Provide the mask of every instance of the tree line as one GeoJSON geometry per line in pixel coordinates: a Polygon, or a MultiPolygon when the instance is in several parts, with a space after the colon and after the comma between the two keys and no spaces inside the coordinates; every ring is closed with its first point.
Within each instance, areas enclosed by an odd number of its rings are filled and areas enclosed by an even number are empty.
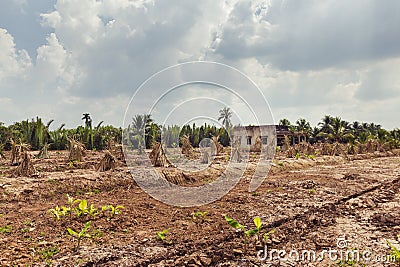
{"type": "MultiPolygon", "coordinates": [[[[219,111],[218,120],[222,122],[223,126],[219,127],[210,124],[196,125],[196,124],[180,126],[176,125],[163,126],[158,124],[148,114],[135,115],[126,129],[118,128],[110,125],[104,126],[101,120],[96,126],[92,126],[92,119],[88,113],[84,113],[82,119],[83,125],[70,129],[66,129],[64,124],[59,125],[57,129],[49,130],[54,121],[43,122],[41,118],[26,120],[7,126],[0,122],[0,149],[10,150],[11,146],[11,139],[17,142],[29,144],[32,150],[40,150],[44,145],[48,145],[50,150],[63,150],[68,148],[68,137],[83,143],[88,150],[102,150],[107,148],[109,140],[113,140],[117,143],[121,143],[124,135],[124,144],[137,148],[151,148],[155,142],[161,142],[161,137],[164,144],[169,147],[175,147],[180,146],[180,137],[187,135],[193,147],[198,147],[201,140],[215,136],[219,136],[219,142],[226,147],[231,143],[229,134],[232,128],[231,116],[232,112],[226,107],[219,111]]],[[[306,137],[306,141],[312,144],[319,142],[364,144],[370,140],[375,140],[394,148],[400,148],[400,132],[398,128],[391,130],[384,130],[381,125],[356,121],[352,123],[326,114],[314,128],[305,118],[300,118],[293,124],[287,119],[281,119],[278,125],[287,127],[290,132],[302,132],[306,137]]]]}
{"type": "Polygon", "coordinates": [[[66,129],[64,124],[59,125],[57,129],[53,130],[50,130],[50,125],[54,123],[54,119],[45,123],[39,116],[34,119],[21,121],[5,127],[4,123],[0,122],[0,145],[3,150],[11,150],[11,139],[18,143],[24,143],[29,145],[32,150],[39,150],[43,148],[43,146],[48,145],[50,150],[64,150],[68,148],[69,143],[67,137],[78,141],[84,144],[87,149],[94,150],[101,150],[107,148],[109,140],[113,139],[116,143],[121,143],[122,128],[117,128],[111,125],[103,126],[103,122],[98,123],[98,125],[92,128],[92,121],[89,114],[85,113],[83,118],[85,125],[70,129],[66,129]]]}
{"type": "Polygon", "coordinates": [[[334,117],[326,114],[315,127],[312,127],[306,119],[302,118],[298,119],[294,125],[287,119],[282,119],[279,121],[279,125],[288,127],[289,131],[294,132],[299,132],[304,133],[309,143],[326,142],[335,143],[333,142],[356,144],[364,144],[371,140],[376,140],[382,144],[386,144],[394,148],[400,148],[400,131],[398,128],[391,130],[383,129],[381,125],[373,123],[355,121],[351,123],[338,117],[334,117]]]}

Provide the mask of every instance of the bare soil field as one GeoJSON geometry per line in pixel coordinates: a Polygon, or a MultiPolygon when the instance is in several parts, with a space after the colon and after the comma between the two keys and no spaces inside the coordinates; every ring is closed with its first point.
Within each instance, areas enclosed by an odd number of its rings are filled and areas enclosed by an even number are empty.
{"type": "MultiPolygon", "coordinates": [[[[200,207],[182,208],[168,206],[147,195],[135,182],[126,166],[121,161],[116,169],[104,172],[96,172],[95,166],[103,156],[102,151],[88,151],[83,162],[71,164],[67,162],[68,155],[66,151],[50,151],[50,159],[32,159],[38,174],[32,177],[13,177],[14,166],[10,166],[10,160],[0,159],[0,266],[7,266],[398,266],[397,262],[379,261],[377,257],[388,256],[391,251],[387,241],[399,249],[400,219],[400,157],[394,154],[378,153],[345,159],[339,156],[292,159],[276,158],[268,176],[256,192],[248,192],[248,186],[251,176],[251,168],[245,171],[245,175],[236,187],[220,200],[200,207]],[[352,259],[340,261],[335,257],[320,259],[297,259],[288,256],[290,251],[321,251],[340,248],[344,250],[371,252],[372,256],[367,259],[352,259]],[[99,212],[93,216],[87,214],[62,216],[59,221],[49,210],[68,205],[68,195],[75,199],[84,199],[99,212]],[[255,236],[248,237],[245,245],[242,231],[232,228],[224,218],[225,214],[252,229],[254,217],[260,217],[263,224],[262,234],[275,229],[263,245],[255,236]],[[286,257],[275,257],[264,261],[257,256],[266,249],[286,251],[286,257]],[[79,233],[87,221],[92,222],[78,244],[78,238],[67,231],[68,227],[79,233]],[[112,214],[110,210],[101,213],[101,207],[123,205],[119,214],[112,214]],[[168,229],[165,236],[159,232],[168,229]],[[164,239],[156,238],[158,232],[164,239]]],[[[208,181],[204,179],[193,183],[208,181]]]]}

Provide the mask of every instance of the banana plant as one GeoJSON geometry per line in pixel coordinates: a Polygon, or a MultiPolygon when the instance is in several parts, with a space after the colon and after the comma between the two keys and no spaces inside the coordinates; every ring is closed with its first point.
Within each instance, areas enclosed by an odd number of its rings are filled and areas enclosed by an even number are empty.
{"type": "Polygon", "coordinates": [[[255,217],[253,220],[255,227],[255,228],[247,230],[247,227],[241,224],[237,221],[225,215],[224,217],[228,224],[232,227],[236,229],[240,229],[243,233],[243,237],[245,246],[245,250],[247,250],[247,237],[251,237],[252,236],[257,235],[257,236],[259,240],[259,235],[261,232],[262,227],[262,223],[260,217],[255,217]]]}
{"type": "Polygon", "coordinates": [[[76,237],[77,239],[77,245],[76,245],[74,250],[76,251],[79,248],[81,240],[86,237],[86,238],[90,238],[90,236],[91,235],[87,234],[87,230],[90,228],[91,222],[89,221],[85,224],[84,228],[81,229],[79,233],[70,228],[67,228],[68,233],[72,236],[76,237]]]}

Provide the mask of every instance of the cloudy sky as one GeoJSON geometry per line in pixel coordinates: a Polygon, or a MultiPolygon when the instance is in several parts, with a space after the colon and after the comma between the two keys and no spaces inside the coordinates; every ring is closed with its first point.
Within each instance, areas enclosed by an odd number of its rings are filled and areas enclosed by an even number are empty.
{"type": "Polygon", "coordinates": [[[261,93],[266,97],[276,121],[284,117],[294,121],[300,117],[306,118],[314,125],[326,114],[336,115],[350,121],[358,120],[378,123],[389,129],[400,127],[399,115],[400,107],[400,1],[343,0],[311,1],[265,1],[165,0],[161,1],[97,0],[1,0],[0,13],[0,120],[7,124],[39,115],[46,120],[55,119],[55,126],[65,122],[69,128],[81,124],[82,113],[90,112],[95,124],[102,119],[107,124],[122,125],[126,108],[136,89],[152,75],[170,66],[191,61],[214,61],[234,67],[237,73],[201,67],[197,70],[175,69],[175,73],[168,73],[143,87],[132,103],[137,107],[147,108],[173,86],[191,80],[217,81],[234,90],[236,95],[217,86],[192,84],[182,87],[183,91],[169,94],[159,106],[158,113],[166,113],[182,109],[178,114],[186,114],[185,120],[202,115],[205,110],[216,117],[219,109],[225,105],[235,110],[235,117],[246,117],[238,102],[246,100],[254,110],[268,110],[268,106],[259,101],[261,93]],[[239,71],[257,84],[261,92],[257,92],[240,77],[239,71]],[[195,105],[190,102],[194,98],[199,98],[195,105]],[[189,108],[183,108],[189,99],[189,108]]]}

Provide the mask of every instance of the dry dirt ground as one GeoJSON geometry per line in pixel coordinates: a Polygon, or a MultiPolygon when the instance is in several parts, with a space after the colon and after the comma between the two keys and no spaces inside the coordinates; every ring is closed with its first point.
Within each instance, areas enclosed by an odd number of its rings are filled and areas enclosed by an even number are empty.
{"type": "Polygon", "coordinates": [[[252,193],[247,191],[252,169],[246,171],[245,176],[231,192],[216,202],[199,207],[183,208],[169,206],[152,198],[136,185],[127,168],[121,162],[118,168],[105,172],[96,172],[94,167],[103,155],[100,151],[88,152],[83,163],[68,164],[66,151],[51,151],[49,159],[32,159],[39,175],[32,177],[11,177],[15,166],[10,166],[9,161],[0,159],[0,265],[5,266],[398,266],[398,262],[378,261],[378,257],[389,255],[391,250],[386,241],[399,248],[400,220],[400,157],[392,154],[363,155],[349,160],[338,157],[322,157],[298,159],[276,158],[267,178],[257,191],[252,193]],[[74,214],[65,216],[58,220],[47,210],[63,205],[67,207],[67,194],[76,199],[85,199],[99,209],[106,205],[124,205],[120,213],[112,217],[109,211],[95,216],[83,215],[78,217],[74,214]],[[258,216],[263,223],[262,235],[275,228],[275,232],[266,241],[268,255],[273,255],[264,261],[256,255],[266,249],[255,236],[248,237],[245,245],[242,231],[233,229],[225,220],[224,214],[253,229],[253,219],[258,216]],[[79,232],[88,220],[92,222],[86,233],[91,235],[83,237],[77,250],[77,238],[69,235],[67,227],[79,232]],[[340,252],[359,252],[361,259],[339,261],[340,252]],[[301,257],[303,251],[309,252],[316,251],[317,259],[301,257]],[[156,238],[157,233],[169,228],[164,241],[156,238]],[[324,250],[337,250],[336,254],[318,258],[324,250]],[[192,215],[199,212],[209,212],[203,217],[192,215]],[[280,250],[280,259],[276,250],[280,250]],[[366,258],[361,256],[366,251],[366,258]]]}

